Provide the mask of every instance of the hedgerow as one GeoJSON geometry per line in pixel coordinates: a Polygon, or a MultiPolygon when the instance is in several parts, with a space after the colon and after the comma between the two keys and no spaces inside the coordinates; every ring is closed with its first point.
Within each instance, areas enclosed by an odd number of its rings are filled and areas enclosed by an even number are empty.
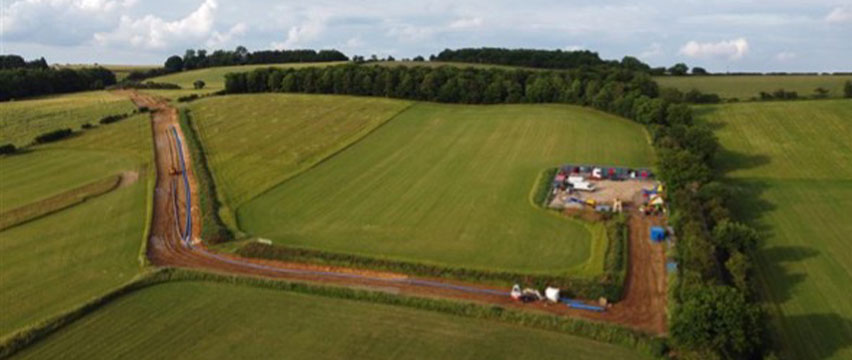
{"type": "Polygon", "coordinates": [[[206,156],[201,147],[197,133],[187,109],[181,109],[179,113],[179,124],[185,136],[190,153],[191,158],[195,160],[192,164],[194,174],[199,186],[199,201],[202,216],[201,229],[202,239],[211,244],[216,244],[229,241],[234,238],[234,234],[224,223],[219,216],[219,209],[221,205],[216,195],[216,186],[210,171],[206,156]]]}
{"type": "Polygon", "coordinates": [[[279,281],[270,279],[217,274],[180,269],[172,269],[155,274],[160,278],[172,281],[209,281],[280,290],[330,297],[406,307],[477,319],[490,320],[564,333],[631,348],[651,356],[660,357],[665,353],[667,346],[664,339],[653,337],[642,332],[604,323],[586,321],[568,317],[523,311],[496,306],[442,299],[417,297],[341,287],[314,285],[308,283],[279,281]]]}
{"type": "Polygon", "coordinates": [[[616,301],[622,284],[616,284],[609,280],[613,277],[606,274],[593,278],[588,278],[560,275],[528,274],[499,271],[493,271],[426,264],[415,262],[398,261],[358,255],[337,253],[332,252],[250,242],[238,249],[236,254],[245,257],[274,260],[312,263],[333,266],[362,268],[407,274],[426,277],[444,278],[504,285],[508,287],[516,283],[539,287],[552,286],[561,288],[567,296],[591,299],[605,297],[612,301],[616,301]]]}
{"type": "Polygon", "coordinates": [[[124,296],[147,287],[171,281],[205,281],[293,292],[305,294],[411,308],[470,318],[494,321],[574,335],[633,349],[650,356],[662,357],[668,347],[665,339],[654,337],[641,332],[609,324],[580,320],[562,316],[528,312],[500,307],[459,301],[396,295],[382,292],[277,280],[263,278],[216,274],[185,269],[163,268],[139,276],[135,279],[81,305],[56,316],[23,329],[0,339],[0,359],[8,358],[81,318],[124,296]]]}

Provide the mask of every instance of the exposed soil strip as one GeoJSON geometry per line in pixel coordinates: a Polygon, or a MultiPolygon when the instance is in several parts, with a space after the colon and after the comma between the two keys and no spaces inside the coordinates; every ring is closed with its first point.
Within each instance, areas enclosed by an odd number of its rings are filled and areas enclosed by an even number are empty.
{"type": "Polygon", "coordinates": [[[210,271],[323,283],[419,296],[450,298],[564,315],[598,321],[610,322],[653,334],[665,333],[665,258],[663,245],[648,242],[648,228],[655,220],[636,217],[631,218],[630,260],[624,300],[611,306],[606,312],[599,313],[569,308],[565,305],[543,303],[523,304],[513,301],[508,295],[508,289],[449,280],[414,277],[393,273],[329,266],[244,258],[231,254],[213,252],[199,241],[201,217],[197,210],[197,186],[192,173],[191,161],[177,118],[177,111],[167,101],[133,91],[126,91],[127,95],[139,106],[147,106],[152,112],[152,130],[155,141],[157,176],[152,226],[147,255],[155,265],[202,269],[210,271]],[[180,226],[181,219],[188,219],[184,227],[180,226]]]}

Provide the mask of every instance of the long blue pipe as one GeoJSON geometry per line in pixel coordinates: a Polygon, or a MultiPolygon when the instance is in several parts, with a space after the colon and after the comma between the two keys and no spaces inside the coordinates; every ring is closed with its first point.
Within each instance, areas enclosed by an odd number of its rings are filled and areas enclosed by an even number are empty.
{"type": "Polygon", "coordinates": [[[186,225],[182,239],[188,244],[190,243],[191,229],[191,190],[189,185],[184,156],[182,150],[182,142],[176,131],[176,127],[172,126],[172,130],[177,143],[178,152],[180,160],[181,170],[183,177],[185,189],[185,198],[187,210],[186,211],[186,225]]]}

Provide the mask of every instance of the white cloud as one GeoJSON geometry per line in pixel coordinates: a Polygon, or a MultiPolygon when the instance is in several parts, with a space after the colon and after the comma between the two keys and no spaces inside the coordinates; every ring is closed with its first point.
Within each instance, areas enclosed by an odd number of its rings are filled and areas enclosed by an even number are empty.
{"type": "Polygon", "coordinates": [[[409,24],[400,24],[392,26],[387,32],[387,35],[394,37],[401,41],[408,42],[412,42],[424,40],[431,38],[437,33],[439,32],[436,28],[429,26],[417,26],[409,24]]]}
{"type": "Polygon", "coordinates": [[[272,42],[271,45],[274,49],[291,49],[298,46],[304,46],[309,42],[316,39],[322,34],[326,27],[328,16],[325,14],[317,13],[309,14],[308,18],[300,24],[289,28],[285,41],[281,42],[272,42]]]}
{"type": "Polygon", "coordinates": [[[219,47],[230,42],[235,38],[243,36],[248,30],[248,26],[244,23],[238,23],[232,27],[227,32],[223,34],[217,31],[213,31],[209,39],[207,40],[206,45],[211,48],[219,47]]]}
{"type": "Polygon", "coordinates": [[[585,50],[586,48],[585,46],[581,45],[570,45],[562,48],[563,51],[576,51],[585,50]]]}
{"type": "Polygon", "coordinates": [[[785,51],[777,54],[776,53],[775,59],[780,62],[787,62],[793,60],[797,58],[797,54],[793,52],[785,51]]]}
{"type": "Polygon", "coordinates": [[[641,59],[648,59],[657,57],[663,54],[662,46],[660,43],[654,42],[637,56],[641,59]]]}
{"type": "Polygon", "coordinates": [[[748,53],[749,49],[749,44],[745,38],[738,38],[738,39],[723,41],[712,43],[700,43],[696,41],[689,41],[680,49],[679,54],[694,58],[727,58],[731,60],[735,60],[740,59],[748,53]]]}
{"type": "Polygon", "coordinates": [[[695,25],[706,26],[735,26],[739,27],[764,26],[779,26],[810,22],[812,19],[806,16],[791,14],[769,13],[721,13],[715,14],[688,16],[676,19],[678,23],[695,26],[695,25]]]}
{"type": "Polygon", "coordinates": [[[483,23],[482,17],[469,17],[467,18],[461,18],[456,20],[449,24],[449,27],[453,29],[460,29],[473,28],[480,27],[483,23]]]}
{"type": "Polygon", "coordinates": [[[125,15],[121,17],[118,28],[110,32],[99,32],[94,34],[93,38],[99,45],[127,45],[149,49],[166,49],[185,42],[192,44],[208,37],[212,31],[216,10],[218,6],[216,0],[205,0],[195,11],[183,18],[175,21],[166,21],[161,18],[149,14],[141,18],[135,19],[125,15]]]}
{"type": "Polygon", "coordinates": [[[826,16],[825,20],[830,23],[839,23],[852,22],[852,5],[847,7],[839,7],[835,8],[826,16]]]}
{"type": "Polygon", "coordinates": [[[6,40],[24,40],[46,44],[69,45],[77,44],[89,40],[93,32],[108,29],[115,25],[118,12],[135,6],[136,0],[21,0],[12,2],[5,6],[0,2],[0,31],[6,40]]]}
{"type": "Polygon", "coordinates": [[[366,44],[360,36],[356,36],[356,37],[351,38],[346,41],[345,46],[347,48],[353,49],[362,47],[366,44]]]}

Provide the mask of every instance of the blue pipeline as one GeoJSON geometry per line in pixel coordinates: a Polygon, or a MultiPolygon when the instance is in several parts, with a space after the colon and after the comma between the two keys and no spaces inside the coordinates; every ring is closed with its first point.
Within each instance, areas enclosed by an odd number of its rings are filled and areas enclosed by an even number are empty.
{"type": "Polygon", "coordinates": [[[178,151],[185,189],[185,198],[187,210],[186,213],[186,226],[183,235],[181,235],[182,239],[188,244],[192,241],[190,240],[191,232],[191,191],[189,185],[184,156],[182,150],[182,142],[176,131],[176,127],[172,126],[172,130],[176,140],[178,151]]]}

